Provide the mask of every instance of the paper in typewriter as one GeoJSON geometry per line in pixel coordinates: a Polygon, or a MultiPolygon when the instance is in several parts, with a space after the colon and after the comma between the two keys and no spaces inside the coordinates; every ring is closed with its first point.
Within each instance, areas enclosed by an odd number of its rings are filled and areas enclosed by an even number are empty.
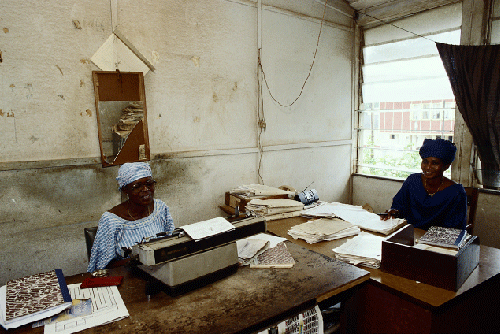
{"type": "Polygon", "coordinates": [[[234,226],[223,217],[217,217],[212,219],[188,225],[180,226],[193,240],[198,240],[215,235],[229,231],[234,229],[234,226]]]}

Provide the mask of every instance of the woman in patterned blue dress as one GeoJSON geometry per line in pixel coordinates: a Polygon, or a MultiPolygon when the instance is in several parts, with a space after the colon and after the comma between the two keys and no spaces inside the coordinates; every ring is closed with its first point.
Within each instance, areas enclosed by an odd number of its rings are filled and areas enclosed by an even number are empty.
{"type": "Polygon", "coordinates": [[[97,233],[93,245],[87,271],[92,272],[96,270],[105,268],[111,261],[122,259],[122,247],[128,248],[140,242],[145,238],[154,237],[157,233],[164,232],[170,235],[175,227],[167,205],[159,199],[154,199],[155,181],[152,177],[150,166],[145,162],[124,163],[119,169],[117,179],[120,190],[128,196],[128,200],[114,207],[102,215],[99,221],[97,233]]]}

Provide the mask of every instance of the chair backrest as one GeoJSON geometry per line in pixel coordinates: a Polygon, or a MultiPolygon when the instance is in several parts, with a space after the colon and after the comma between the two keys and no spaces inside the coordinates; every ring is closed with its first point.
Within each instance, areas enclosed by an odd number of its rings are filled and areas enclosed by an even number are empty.
{"type": "Polygon", "coordinates": [[[467,206],[468,208],[466,228],[467,232],[472,235],[475,219],[477,207],[478,195],[478,189],[473,187],[464,187],[467,197],[467,206]]]}
{"type": "Polygon", "coordinates": [[[91,255],[91,250],[94,242],[95,236],[97,232],[97,227],[91,227],[87,228],[84,228],[84,233],[86,242],[87,250],[87,254],[89,260],[91,255]]]}

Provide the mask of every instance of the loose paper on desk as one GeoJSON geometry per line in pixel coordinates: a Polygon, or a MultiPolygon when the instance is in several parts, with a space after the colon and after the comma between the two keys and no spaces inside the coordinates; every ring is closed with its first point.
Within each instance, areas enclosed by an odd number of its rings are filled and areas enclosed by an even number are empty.
{"type": "Polygon", "coordinates": [[[311,220],[305,223],[293,226],[287,233],[295,239],[303,239],[310,244],[325,241],[338,239],[350,236],[357,235],[360,231],[359,227],[355,226],[350,223],[340,219],[319,218],[321,219],[311,220]]]}
{"type": "Polygon", "coordinates": [[[269,241],[264,240],[260,239],[251,239],[245,238],[247,239],[240,239],[236,241],[237,248],[239,261],[243,265],[250,265],[249,260],[257,255],[262,253],[266,249],[267,249],[269,245],[269,241]]]}
{"type": "Polygon", "coordinates": [[[212,219],[188,225],[180,226],[191,238],[195,240],[199,240],[204,238],[229,231],[234,229],[234,226],[223,217],[217,217],[212,219]]]}
{"type": "Polygon", "coordinates": [[[53,322],[44,326],[44,334],[68,334],[80,331],[89,328],[120,320],[129,316],[128,311],[116,286],[80,289],[80,284],[69,284],[68,288],[73,299],[92,299],[92,313],[86,316],[71,318],[67,320],[53,322]]]}
{"type": "Polygon", "coordinates": [[[248,237],[247,239],[258,239],[262,240],[269,241],[269,248],[277,247],[275,246],[279,243],[287,240],[286,238],[275,236],[269,234],[263,233],[259,233],[259,234],[248,237]]]}
{"type": "Polygon", "coordinates": [[[404,219],[396,219],[392,218],[385,221],[380,219],[378,215],[367,211],[360,206],[356,206],[335,202],[319,206],[312,209],[303,211],[303,215],[315,215],[324,217],[329,215],[327,214],[333,215],[351,223],[363,229],[388,235],[396,230],[406,223],[404,219]]]}
{"type": "Polygon", "coordinates": [[[382,247],[382,241],[386,238],[384,237],[375,235],[368,232],[362,232],[357,236],[356,236],[337,248],[333,249],[336,259],[356,265],[362,265],[373,268],[379,268],[381,259],[382,247]]]}

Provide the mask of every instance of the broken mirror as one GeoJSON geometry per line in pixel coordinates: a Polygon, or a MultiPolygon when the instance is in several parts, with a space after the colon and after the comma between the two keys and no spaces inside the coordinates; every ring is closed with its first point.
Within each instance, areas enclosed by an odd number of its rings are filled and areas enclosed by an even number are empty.
{"type": "Polygon", "coordinates": [[[147,114],[143,72],[93,71],[93,77],[98,126],[98,132],[101,154],[102,166],[106,167],[125,163],[150,160],[150,152],[146,118],[147,114]]]}

